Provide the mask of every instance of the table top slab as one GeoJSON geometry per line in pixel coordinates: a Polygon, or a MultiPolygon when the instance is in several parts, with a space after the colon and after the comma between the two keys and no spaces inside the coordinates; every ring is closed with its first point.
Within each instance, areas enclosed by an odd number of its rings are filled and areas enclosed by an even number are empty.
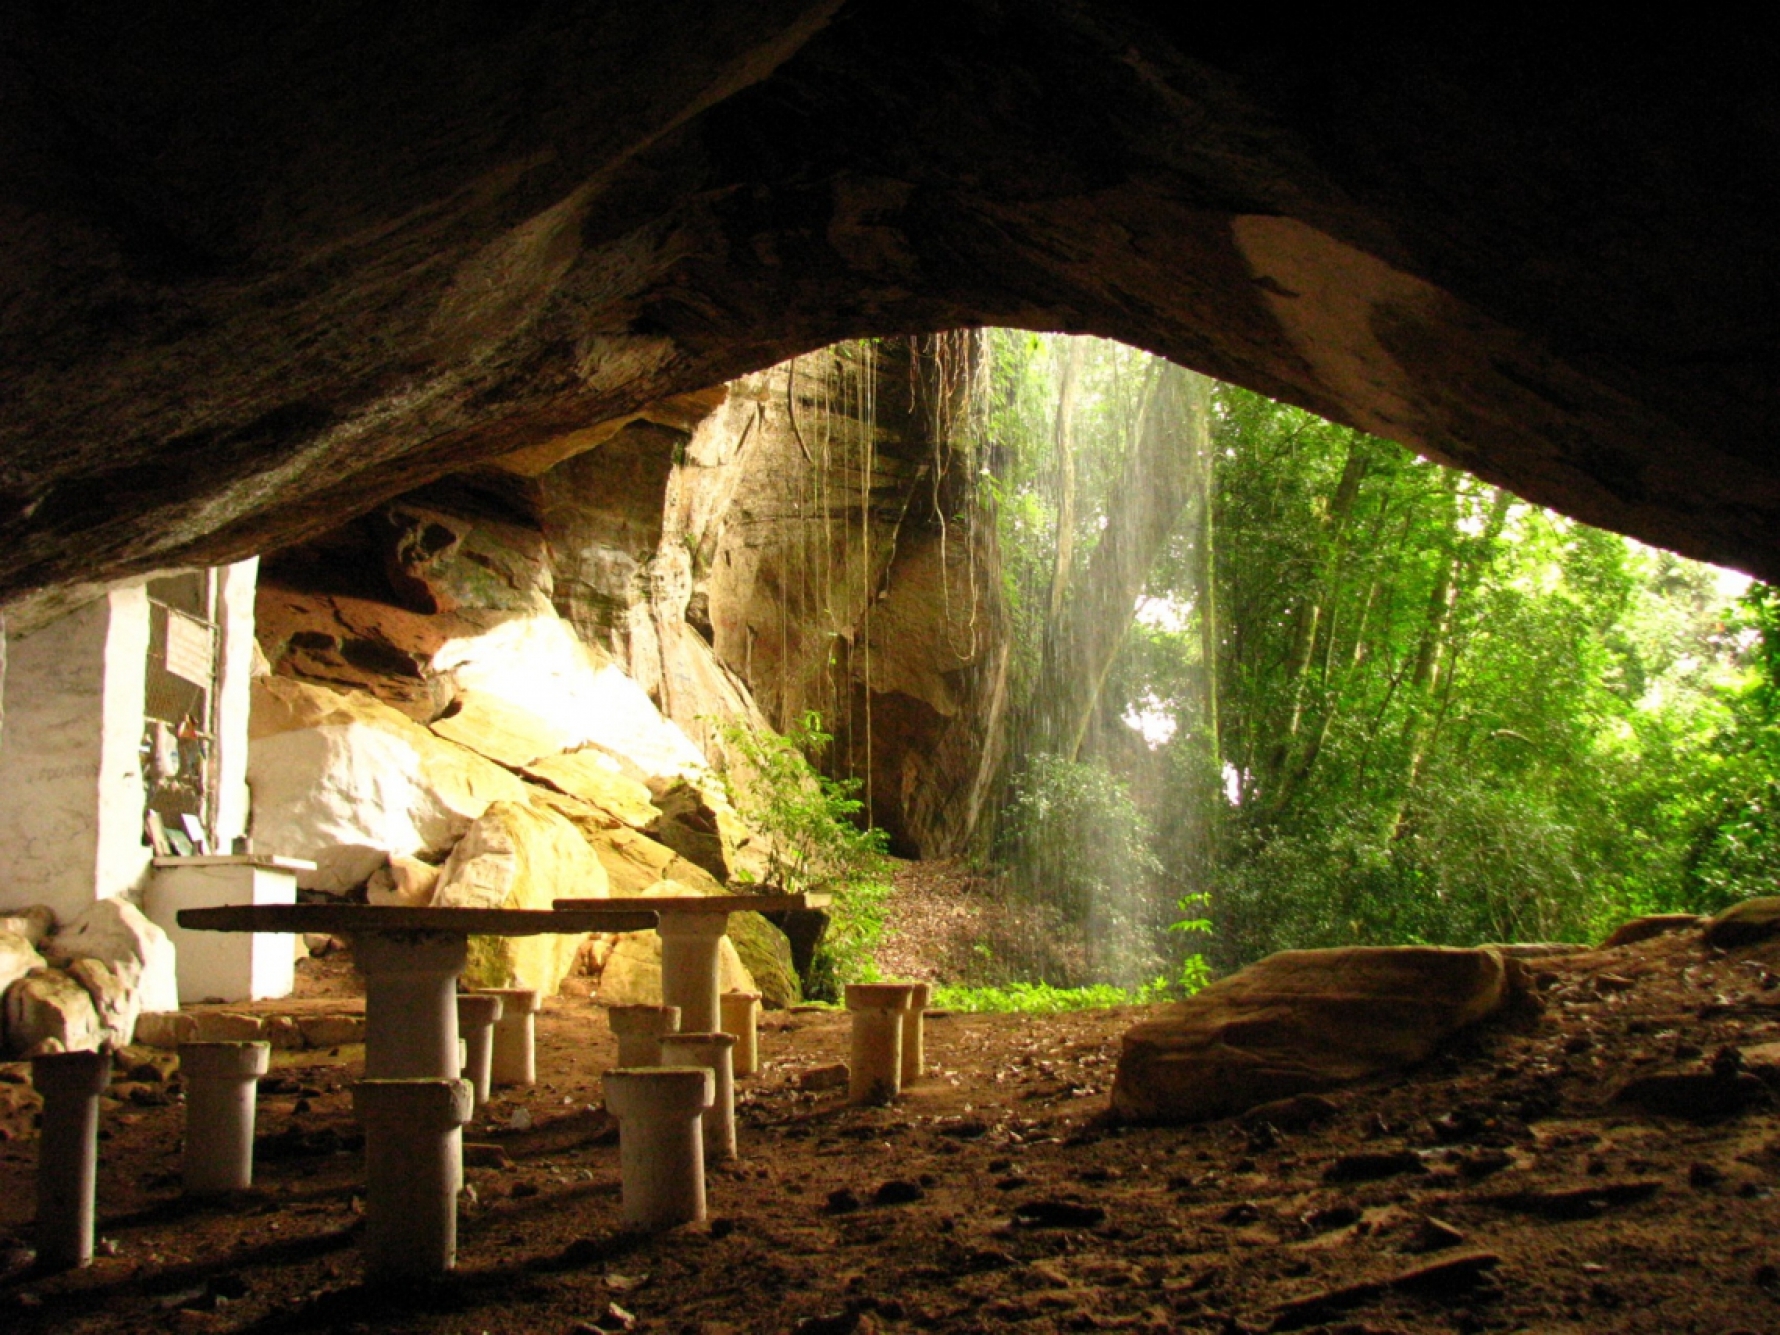
{"type": "Polygon", "coordinates": [[[743,911],[773,912],[791,910],[826,908],[832,901],[832,895],[816,892],[792,894],[656,896],[637,896],[602,898],[557,898],[552,903],[558,912],[590,910],[599,907],[639,912],[724,913],[743,911]]]}
{"type": "Polygon", "coordinates": [[[468,935],[499,936],[640,931],[654,928],[659,918],[654,908],[641,909],[642,900],[612,901],[620,907],[605,908],[606,900],[575,901],[571,910],[543,910],[381,906],[341,904],[239,905],[180,910],[176,917],[181,928],[231,932],[305,933],[402,932],[456,932],[468,935]]]}

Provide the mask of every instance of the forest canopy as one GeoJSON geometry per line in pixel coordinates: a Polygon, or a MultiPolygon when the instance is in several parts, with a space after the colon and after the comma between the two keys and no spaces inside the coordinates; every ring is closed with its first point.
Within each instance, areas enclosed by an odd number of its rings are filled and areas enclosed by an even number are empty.
{"type": "Polygon", "coordinates": [[[1066,967],[1041,948],[1008,965],[1057,983],[1187,981],[1287,948],[1376,943],[1589,940],[1634,913],[1710,909],[1772,887],[1780,855],[1769,814],[1780,795],[1780,609],[1770,589],[1560,516],[1385,442],[1107,342],[991,330],[983,350],[974,431],[984,467],[980,511],[996,525],[1015,650],[1013,725],[993,857],[1012,896],[1092,947],[1066,967]]]}

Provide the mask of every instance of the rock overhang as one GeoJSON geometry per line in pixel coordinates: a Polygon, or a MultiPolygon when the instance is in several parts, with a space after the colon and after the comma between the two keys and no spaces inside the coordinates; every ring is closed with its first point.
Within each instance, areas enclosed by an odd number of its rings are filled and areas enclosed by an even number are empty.
{"type": "Polygon", "coordinates": [[[1780,357],[1780,248],[1770,238],[1780,147],[1762,48],[1746,38],[1449,25],[1434,33],[1248,25],[1239,17],[1160,26],[1122,6],[834,3],[730,7],[669,0],[631,15],[544,4],[496,20],[477,6],[371,24],[346,5],[284,15],[218,10],[198,32],[169,4],[148,6],[128,33],[39,13],[8,16],[0,40],[15,92],[0,107],[11,196],[1,253],[0,598],[277,546],[465,465],[524,450],[841,337],[998,322],[1114,336],[1421,449],[1579,517],[1759,574],[1780,575],[1780,473],[1770,444],[1780,357]]]}

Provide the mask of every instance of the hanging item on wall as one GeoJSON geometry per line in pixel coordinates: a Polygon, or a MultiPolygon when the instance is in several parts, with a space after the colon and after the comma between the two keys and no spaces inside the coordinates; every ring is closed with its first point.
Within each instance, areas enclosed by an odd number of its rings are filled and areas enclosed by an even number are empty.
{"type": "Polygon", "coordinates": [[[152,742],[150,749],[150,771],[153,777],[162,780],[170,779],[178,775],[181,769],[181,749],[173,728],[166,721],[151,720],[152,742]]]}
{"type": "Polygon", "coordinates": [[[179,818],[193,849],[199,854],[209,854],[208,838],[202,821],[197,815],[185,813],[179,818]]]}
{"type": "Polygon", "coordinates": [[[192,716],[188,713],[180,724],[177,735],[178,751],[178,761],[181,771],[195,779],[200,788],[207,788],[208,741],[202,734],[192,716]]]}
{"type": "Polygon", "coordinates": [[[149,809],[145,814],[144,822],[147,841],[157,857],[165,857],[174,855],[174,846],[159,812],[149,809]]]}
{"type": "Polygon", "coordinates": [[[208,690],[211,686],[214,670],[214,632],[210,625],[169,609],[167,613],[165,664],[168,671],[193,684],[208,690]]]}

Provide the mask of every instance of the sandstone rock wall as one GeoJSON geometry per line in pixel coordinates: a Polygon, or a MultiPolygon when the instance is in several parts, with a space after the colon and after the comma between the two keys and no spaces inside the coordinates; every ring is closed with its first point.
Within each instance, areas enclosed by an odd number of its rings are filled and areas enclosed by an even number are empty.
{"type": "MultiPolygon", "coordinates": [[[[805,356],[706,394],[658,404],[634,417],[434,483],[315,540],[268,557],[260,611],[265,650],[277,673],[372,695],[442,739],[463,741],[509,769],[590,747],[660,781],[743,762],[723,742],[727,725],[783,728],[815,710],[837,742],[821,763],[866,782],[873,816],[906,852],[951,853],[968,843],[996,757],[1005,637],[991,527],[975,522],[974,461],[962,412],[977,345],[967,336],[846,345],[805,356]]],[[[720,876],[757,865],[732,846],[722,866],[694,857],[720,876]]]]}

